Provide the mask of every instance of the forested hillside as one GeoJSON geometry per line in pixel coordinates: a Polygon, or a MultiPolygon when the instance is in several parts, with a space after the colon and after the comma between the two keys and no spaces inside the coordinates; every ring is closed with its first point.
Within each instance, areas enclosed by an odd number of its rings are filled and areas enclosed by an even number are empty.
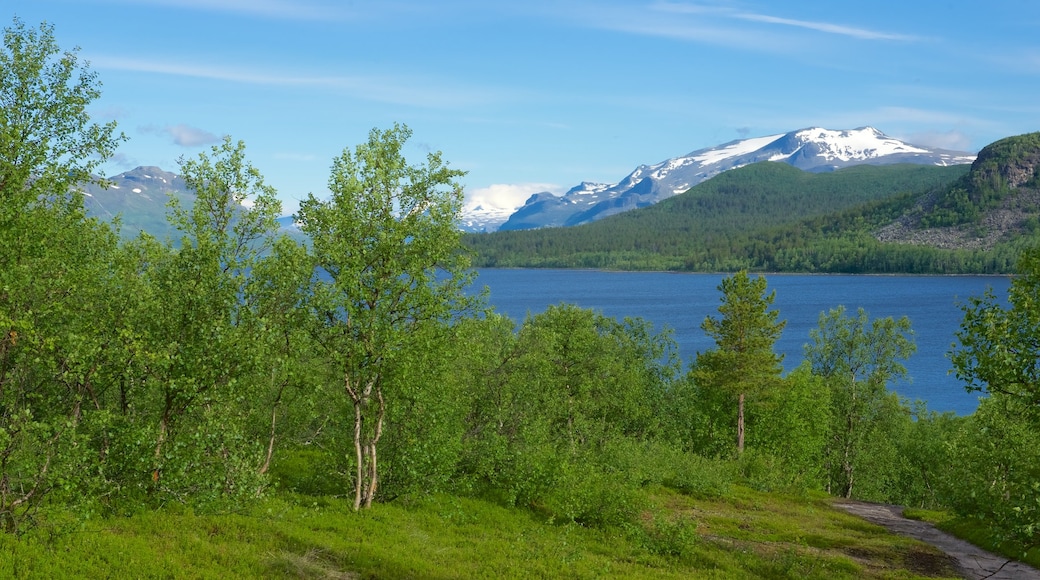
{"type": "MultiPolygon", "coordinates": [[[[784,327],[766,279],[740,271],[719,284],[719,312],[701,325],[715,345],[684,365],[672,337],[640,319],[617,320],[565,303],[519,322],[497,315],[465,290],[474,274],[456,227],[462,204],[461,175],[435,152],[413,165],[401,153],[412,132],[403,124],[376,130],[332,160],[329,199],[305,198],[298,219],[309,245],[278,232],[279,199],[247,157],[245,143],[229,138],[181,164],[181,175],[196,201],[189,208],[173,200],[168,219],[178,239],[121,238],[109,224],[86,216],[78,187],[123,139],[114,124],[98,126],[86,111],[99,94],[95,76],[70,53],[59,51],[50,26],[28,27],[17,19],[5,32],[0,75],[0,166],[0,577],[280,576],[353,577],[554,576],[565,566],[579,576],[914,578],[914,555],[935,556],[864,523],[834,517],[832,497],[854,498],[945,510],[962,526],[1017,557],[1037,557],[1040,534],[1040,379],[1038,372],[1040,249],[1024,253],[1006,303],[988,295],[969,302],[952,357],[958,377],[985,396],[974,416],[939,415],[886,389],[916,349],[909,320],[846,312],[839,304],[820,316],[802,361],[782,361],[773,348],[784,327]],[[524,561],[518,543],[547,561],[524,561]],[[438,569],[464,561],[461,573],[438,569]]],[[[687,196],[674,202],[733,219],[719,238],[738,230],[742,210],[765,224],[787,227],[752,207],[759,203],[778,211],[786,203],[773,188],[745,188],[759,198],[687,196]]],[[[748,171],[820,205],[844,176],[810,176],[763,164],[748,171]]],[[[856,168],[847,197],[866,190],[883,175],[908,187],[939,187],[955,170],[856,168]]]]}
{"type": "MultiPolygon", "coordinates": [[[[464,241],[474,252],[475,265],[489,267],[561,267],[709,271],[749,270],[787,272],[910,273],[1007,273],[1013,268],[1016,255],[1036,231],[1035,206],[1033,219],[986,244],[972,243],[982,234],[980,226],[958,226],[960,244],[917,243],[910,235],[894,236],[892,224],[904,223],[903,230],[918,232],[928,225],[929,216],[955,215],[958,224],[974,224],[1000,207],[993,200],[969,205],[972,211],[933,201],[953,197],[966,183],[978,182],[977,171],[968,176],[968,166],[934,167],[913,166],[855,167],[824,174],[805,173],[785,165],[767,162],[729,171],[654,206],[625,213],[579,227],[467,235],[464,241]],[[914,212],[922,216],[910,225],[904,225],[914,212]]],[[[993,199],[993,194],[977,193],[976,198],[993,199]]],[[[981,155],[977,167],[992,158],[981,155]]]]}

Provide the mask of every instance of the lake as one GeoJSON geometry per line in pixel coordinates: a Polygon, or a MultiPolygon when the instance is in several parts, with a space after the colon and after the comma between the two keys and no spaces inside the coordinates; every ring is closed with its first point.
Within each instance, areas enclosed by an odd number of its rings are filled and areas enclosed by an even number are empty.
{"type": "MultiPolygon", "coordinates": [[[[964,314],[959,306],[990,288],[1004,300],[1011,278],[996,276],[904,276],[767,274],[768,288],[777,292],[774,307],[787,324],[775,350],[785,356],[784,367],[790,371],[802,361],[810,330],[817,327],[820,313],[843,304],[852,316],[862,306],[872,318],[908,316],[912,324],[918,351],[905,363],[911,380],[890,383],[889,388],[910,399],[926,400],[930,410],[970,414],[976,409],[979,393],[966,393],[961,382],[948,372],[953,368],[947,356],[964,314]]],[[[715,346],[699,327],[706,316],[716,316],[722,294],[717,289],[723,274],[527,269],[479,269],[475,288],[489,287],[490,301],[497,311],[519,322],[530,314],[542,313],[550,304],[570,303],[616,318],[639,317],[652,322],[656,328],[672,328],[684,365],[691,363],[697,353],[715,346]]]]}

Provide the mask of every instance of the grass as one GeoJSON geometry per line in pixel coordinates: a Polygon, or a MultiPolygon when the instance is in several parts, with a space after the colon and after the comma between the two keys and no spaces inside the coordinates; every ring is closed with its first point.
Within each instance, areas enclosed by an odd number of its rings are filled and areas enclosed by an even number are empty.
{"type": "Polygon", "coordinates": [[[242,577],[335,578],[794,578],[923,578],[956,576],[937,551],[831,508],[827,497],[770,495],[734,485],[725,498],[697,499],[664,487],[645,490],[650,507],[632,524],[604,529],[550,523],[533,511],[507,508],[487,501],[444,495],[405,499],[354,514],[346,500],[283,495],[265,500],[248,513],[202,516],[173,509],[81,523],[51,515],[46,524],[21,537],[0,536],[0,578],[217,578],[242,577]]]}

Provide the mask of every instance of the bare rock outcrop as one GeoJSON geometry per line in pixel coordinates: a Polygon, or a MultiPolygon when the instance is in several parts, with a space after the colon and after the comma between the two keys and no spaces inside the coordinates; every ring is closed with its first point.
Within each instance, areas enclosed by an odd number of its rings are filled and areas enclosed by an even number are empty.
{"type": "Polygon", "coordinates": [[[934,202],[934,196],[923,198],[913,210],[875,232],[875,238],[881,242],[923,245],[944,249],[988,249],[1015,236],[1028,232],[1040,218],[1040,190],[1021,188],[1001,201],[1000,207],[985,213],[979,223],[944,227],[926,228],[920,227],[922,217],[934,202]]]}

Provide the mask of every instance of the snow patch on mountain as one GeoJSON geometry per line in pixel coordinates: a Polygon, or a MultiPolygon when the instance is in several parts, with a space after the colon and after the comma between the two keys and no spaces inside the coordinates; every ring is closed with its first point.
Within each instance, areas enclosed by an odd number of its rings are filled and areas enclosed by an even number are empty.
{"type": "Polygon", "coordinates": [[[814,127],[787,133],[733,141],[714,147],[702,149],[652,165],[641,165],[621,181],[612,185],[584,183],[571,189],[560,198],[533,195],[500,226],[499,230],[510,230],[579,225],[629,210],[654,204],[663,199],[685,192],[695,185],[724,171],[763,161],[777,161],[787,163],[805,171],[822,172],[860,164],[876,164],[909,163],[939,165],[968,164],[976,159],[973,153],[921,147],[888,136],[873,127],[863,127],[851,130],[835,130],[814,127]]]}
{"type": "Polygon", "coordinates": [[[784,135],[779,134],[733,142],[719,146],[713,149],[701,150],[688,154],[684,159],[704,165],[719,163],[727,159],[752,153],[772,143],[784,135]]]}

